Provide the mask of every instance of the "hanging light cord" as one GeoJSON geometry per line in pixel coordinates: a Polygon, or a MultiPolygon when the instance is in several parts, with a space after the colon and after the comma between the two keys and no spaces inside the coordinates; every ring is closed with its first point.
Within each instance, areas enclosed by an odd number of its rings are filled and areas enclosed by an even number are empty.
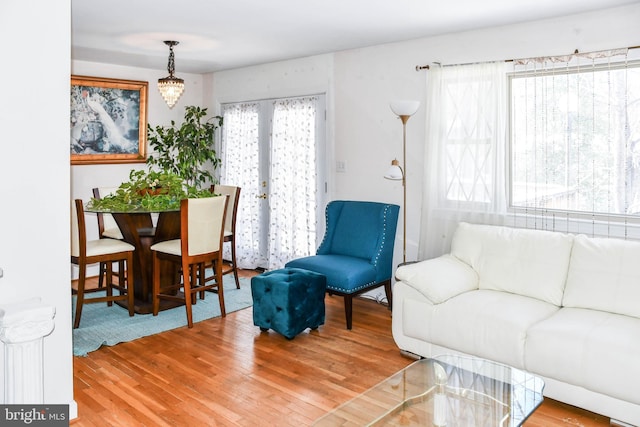
{"type": "Polygon", "coordinates": [[[165,42],[169,47],[169,53],[168,64],[167,69],[169,73],[169,77],[173,78],[174,77],[175,67],[175,58],[173,48],[174,45],[178,44],[178,42],[172,41],[165,41],[165,42]]]}

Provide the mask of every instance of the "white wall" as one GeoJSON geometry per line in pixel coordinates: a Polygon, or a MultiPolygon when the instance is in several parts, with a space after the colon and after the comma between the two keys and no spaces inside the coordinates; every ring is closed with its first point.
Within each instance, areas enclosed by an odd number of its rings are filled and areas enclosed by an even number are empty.
{"type": "MultiPolygon", "coordinates": [[[[438,62],[449,64],[487,61],[570,53],[577,49],[585,51],[640,45],[640,33],[636,27],[640,17],[640,4],[630,6],[548,20],[440,36],[339,52],[330,58],[326,55],[247,68],[214,73],[214,96],[223,101],[233,101],[267,98],[284,91],[291,95],[299,94],[293,89],[305,89],[305,79],[312,87],[316,81],[327,81],[331,101],[328,111],[328,170],[330,199],[346,198],[385,201],[402,205],[402,188],[400,182],[385,180],[382,176],[393,158],[402,159],[402,125],[389,108],[390,100],[406,98],[421,100],[423,105],[407,124],[407,260],[417,258],[424,157],[425,135],[425,112],[426,71],[417,72],[414,66],[438,62]],[[348,165],[345,173],[335,173],[335,160],[343,161],[348,165]],[[314,62],[333,65],[323,67],[307,67],[314,62]]],[[[399,220],[394,265],[402,260],[402,219],[399,220]]]]}
{"type": "MultiPolygon", "coordinates": [[[[44,339],[44,399],[47,404],[69,404],[72,417],[77,411],[73,396],[69,255],[69,85],[70,63],[70,0],[51,1],[47,0],[3,0],[0,4],[0,37],[3,41],[0,74],[3,97],[0,108],[0,266],[4,271],[4,278],[0,278],[0,305],[39,296],[44,303],[54,306],[56,311],[54,332],[44,339]]],[[[0,382],[4,383],[4,375],[0,368],[0,382]]],[[[0,402],[4,402],[4,396],[0,390],[0,402]]],[[[0,366],[4,364],[0,354],[0,366]]],[[[0,353],[5,353],[0,344],[0,353]]]]}

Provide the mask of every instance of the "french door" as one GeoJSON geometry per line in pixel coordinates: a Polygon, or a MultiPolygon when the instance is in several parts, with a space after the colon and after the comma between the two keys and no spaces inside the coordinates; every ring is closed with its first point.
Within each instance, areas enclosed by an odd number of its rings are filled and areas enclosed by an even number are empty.
{"type": "Polygon", "coordinates": [[[300,97],[228,104],[222,106],[223,123],[222,130],[221,153],[222,162],[220,183],[241,186],[241,191],[236,228],[236,246],[239,268],[256,268],[275,269],[280,268],[291,259],[315,253],[320,233],[318,226],[324,206],[325,182],[324,142],[325,138],[325,109],[324,94],[300,97]]]}

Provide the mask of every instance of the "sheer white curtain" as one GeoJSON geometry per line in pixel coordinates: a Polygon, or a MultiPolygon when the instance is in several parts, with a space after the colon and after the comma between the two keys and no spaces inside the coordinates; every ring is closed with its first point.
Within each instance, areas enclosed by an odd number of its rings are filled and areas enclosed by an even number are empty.
{"type": "Polygon", "coordinates": [[[459,221],[490,224],[502,224],[506,213],[505,152],[507,134],[506,77],[506,67],[504,62],[438,67],[432,67],[427,74],[427,120],[422,215],[418,259],[428,259],[448,252],[453,231],[459,221]]]}
{"type": "MultiPolygon", "coordinates": [[[[240,268],[253,269],[264,264],[264,256],[260,252],[260,226],[262,219],[261,200],[257,191],[260,178],[259,167],[260,148],[259,143],[259,117],[260,107],[259,103],[241,103],[224,105],[222,111],[223,118],[222,137],[223,151],[222,149],[221,184],[237,186],[241,187],[241,192],[236,223],[236,243],[237,263],[240,268]]],[[[224,259],[230,259],[230,249],[225,245],[224,259]]]]}
{"type": "Polygon", "coordinates": [[[269,201],[270,217],[268,269],[280,268],[291,259],[314,254],[316,249],[317,168],[316,145],[316,131],[317,97],[301,97],[301,98],[274,100],[274,105],[271,144],[271,176],[269,201]]]}

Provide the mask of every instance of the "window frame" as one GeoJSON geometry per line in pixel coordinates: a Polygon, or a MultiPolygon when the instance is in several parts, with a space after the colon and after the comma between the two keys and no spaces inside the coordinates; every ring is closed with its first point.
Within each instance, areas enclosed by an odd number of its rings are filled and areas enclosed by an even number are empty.
{"type": "Polygon", "coordinates": [[[632,214],[540,207],[536,206],[530,207],[514,204],[514,134],[513,130],[514,106],[513,83],[514,79],[525,78],[535,76],[547,76],[570,73],[574,74],[580,72],[586,73],[595,71],[612,70],[637,69],[640,73],[640,59],[629,59],[621,61],[603,62],[586,65],[571,65],[567,66],[566,62],[550,67],[545,70],[528,70],[507,72],[508,85],[507,90],[507,141],[505,161],[507,162],[505,169],[508,175],[506,181],[507,210],[510,215],[524,219],[563,221],[567,222],[567,231],[580,230],[580,224],[589,223],[596,229],[604,226],[617,228],[624,227],[620,234],[627,235],[626,226],[640,227],[640,213],[632,214]]]}

